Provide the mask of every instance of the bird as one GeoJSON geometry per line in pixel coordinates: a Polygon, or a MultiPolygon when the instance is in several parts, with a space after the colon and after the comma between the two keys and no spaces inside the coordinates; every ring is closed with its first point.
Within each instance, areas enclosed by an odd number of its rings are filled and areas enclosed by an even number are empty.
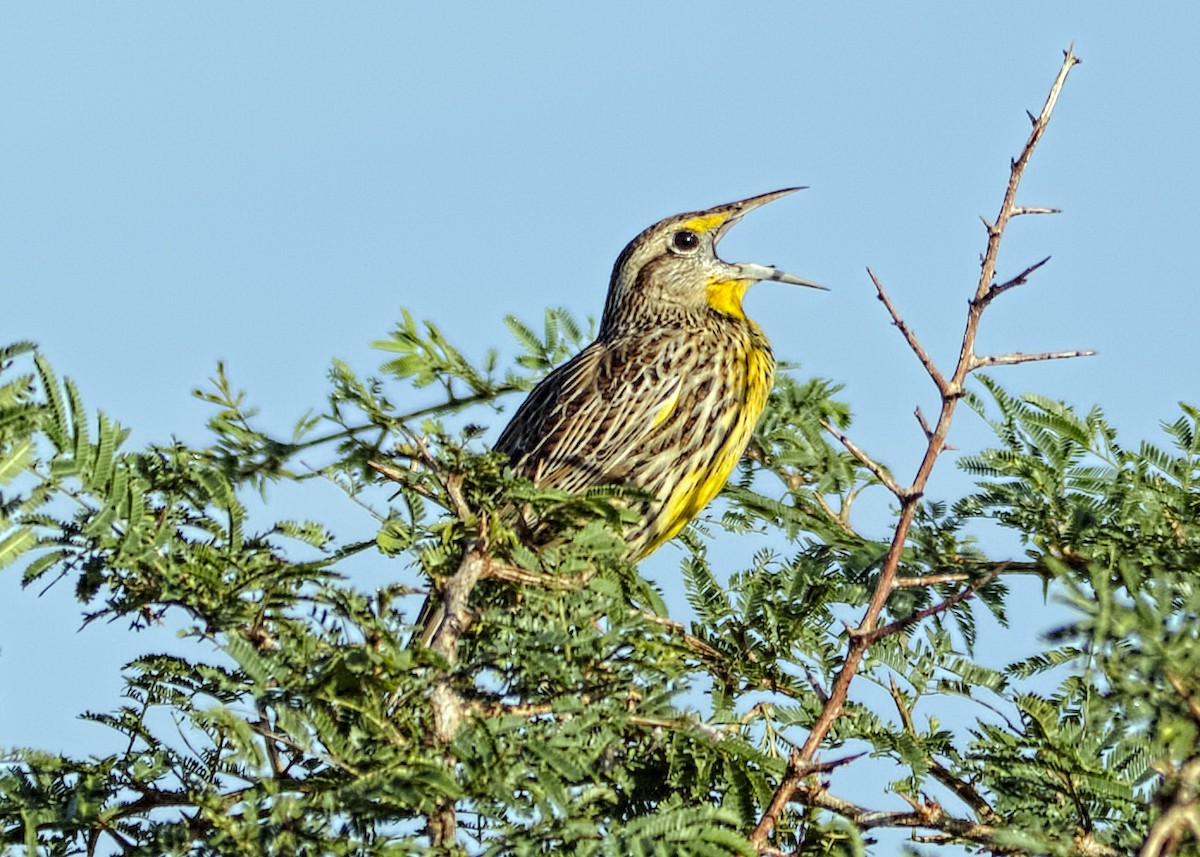
{"type": "MultiPolygon", "coordinates": [[[[493,449],[506,455],[513,472],[539,487],[574,492],[612,484],[634,489],[634,522],[625,528],[626,559],[637,563],[676,535],[719,494],[748,445],[773,386],[775,360],[766,334],[745,313],[741,302],[750,285],[767,280],[818,289],[825,287],[770,266],[746,262],[729,264],[717,255],[717,243],[747,212],[804,188],[793,187],[666,218],[645,229],[624,248],[614,265],[596,339],[536,384],[500,435],[493,449]]],[[[452,638],[441,635],[447,616],[443,598],[433,592],[424,600],[414,624],[414,641],[452,658],[452,638]]],[[[396,478],[390,465],[370,462],[382,475],[396,478]]]]}
{"type": "Polygon", "coordinates": [[[824,287],[768,265],[726,262],[717,255],[718,242],[746,213],[803,188],[787,188],[702,210],[669,216],[644,230],[625,247],[615,262],[596,339],[537,383],[503,430],[493,448],[507,456],[513,471],[539,487],[575,492],[610,484],[634,489],[636,518],[624,531],[629,561],[640,561],[675,536],[719,494],[746,449],[772,389],[776,361],[765,333],[743,310],[743,295],[756,282],[771,281],[819,289],[824,287]]]}

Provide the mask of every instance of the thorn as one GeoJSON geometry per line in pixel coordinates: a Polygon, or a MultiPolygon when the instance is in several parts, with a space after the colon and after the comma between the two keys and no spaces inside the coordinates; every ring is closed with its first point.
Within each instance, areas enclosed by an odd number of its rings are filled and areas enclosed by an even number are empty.
{"type": "Polygon", "coordinates": [[[855,754],[830,761],[821,763],[811,764],[808,767],[808,773],[826,773],[830,772],[836,768],[854,761],[867,755],[868,750],[855,754]]]}
{"type": "Polygon", "coordinates": [[[1031,275],[1049,262],[1051,257],[1047,256],[1041,260],[1029,266],[1018,274],[1005,282],[997,284],[994,281],[990,286],[987,293],[987,298],[989,301],[997,295],[1014,287],[1025,284],[1031,275]]]}
{"type": "Polygon", "coordinates": [[[1057,208],[1043,207],[1035,207],[1015,206],[1011,211],[1011,216],[1031,215],[1042,214],[1057,214],[1063,211],[1057,208]]]}
{"type": "Polygon", "coordinates": [[[979,218],[990,234],[993,228],[993,224],[988,221],[984,216],[980,215],[979,218]]]}
{"type": "Polygon", "coordinates": [[[932,440],[934,432],[927,421],[920,406],[917,406],[914,413],[919,424],[927,439],[928,440],[932,440]]]}
{"type": "Polygon", "coordinates": [[[1027,117],[1028,117],[1032,125],[1036,125],[1038,120],[1029,110],[1026,110],[1027,117]]]}
{"type": "Polygon", "coordinates": [[[975,357],[971,364],[970,371],[991,366],[1012,365],[1029,362],[1094,356],[1097,352],[1093,350],[1076,350],[1072,351],[1048,352],[1034,354],[1018,352],[995,356],[975,357]]]}

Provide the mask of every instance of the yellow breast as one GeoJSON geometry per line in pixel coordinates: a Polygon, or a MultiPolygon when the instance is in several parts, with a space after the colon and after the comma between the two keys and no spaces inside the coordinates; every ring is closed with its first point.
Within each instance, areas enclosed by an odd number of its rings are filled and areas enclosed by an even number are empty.
{"type": "Polygon", "coordinates": [[[715,447],[704,447],[698,460],[679,463],[685,474],[671,491],[664,505],[662,525],[651,544],[646,546],[644,553],[648,553],[679,533],[721,491],[745,450],[766,404],[773,382],[774,360],[765,340],[755,327],[753,337],[741,348],[730,368],[731,388],[728,393],[732,406],[724,408],[707,430],[724,440],[715,447]]]}

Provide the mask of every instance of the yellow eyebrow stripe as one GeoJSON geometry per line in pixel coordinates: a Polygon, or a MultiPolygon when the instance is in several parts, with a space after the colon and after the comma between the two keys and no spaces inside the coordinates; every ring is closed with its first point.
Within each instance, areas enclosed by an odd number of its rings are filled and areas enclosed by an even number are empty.
{"type": "Polygon", "coordinates": [[[701,233],[706,233],[720,227],[728,218],[727,213],[719,213],[717,214],[708,214],[695,217],[680,224],[680,228],[690,230],[701,233]]]}

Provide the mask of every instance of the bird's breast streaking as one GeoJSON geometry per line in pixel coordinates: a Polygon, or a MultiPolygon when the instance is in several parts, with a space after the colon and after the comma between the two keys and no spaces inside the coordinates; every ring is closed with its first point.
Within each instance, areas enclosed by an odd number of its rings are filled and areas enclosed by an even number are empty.
{"type": "Polygon", "coordinates": [[[640,559],[674,536],[718,494],[746,449],[771,389],[775,364],[767,338],[742,310],[742,297],[753,282],[769,280],[821,288],[773,267],[749,263],[729,264],[715,255],[717,242],[747,211],[792,192],[787,190],[665,219],[644,231],[627,246],[615,263],[598,338],[536,386],[501,435],[495,447],[508,455],[515,470],[540,486],[572,491],[611,484],[630,486],[650,498],[639,502],[639,520],[626,531],[630,559],[640,559]]]}

